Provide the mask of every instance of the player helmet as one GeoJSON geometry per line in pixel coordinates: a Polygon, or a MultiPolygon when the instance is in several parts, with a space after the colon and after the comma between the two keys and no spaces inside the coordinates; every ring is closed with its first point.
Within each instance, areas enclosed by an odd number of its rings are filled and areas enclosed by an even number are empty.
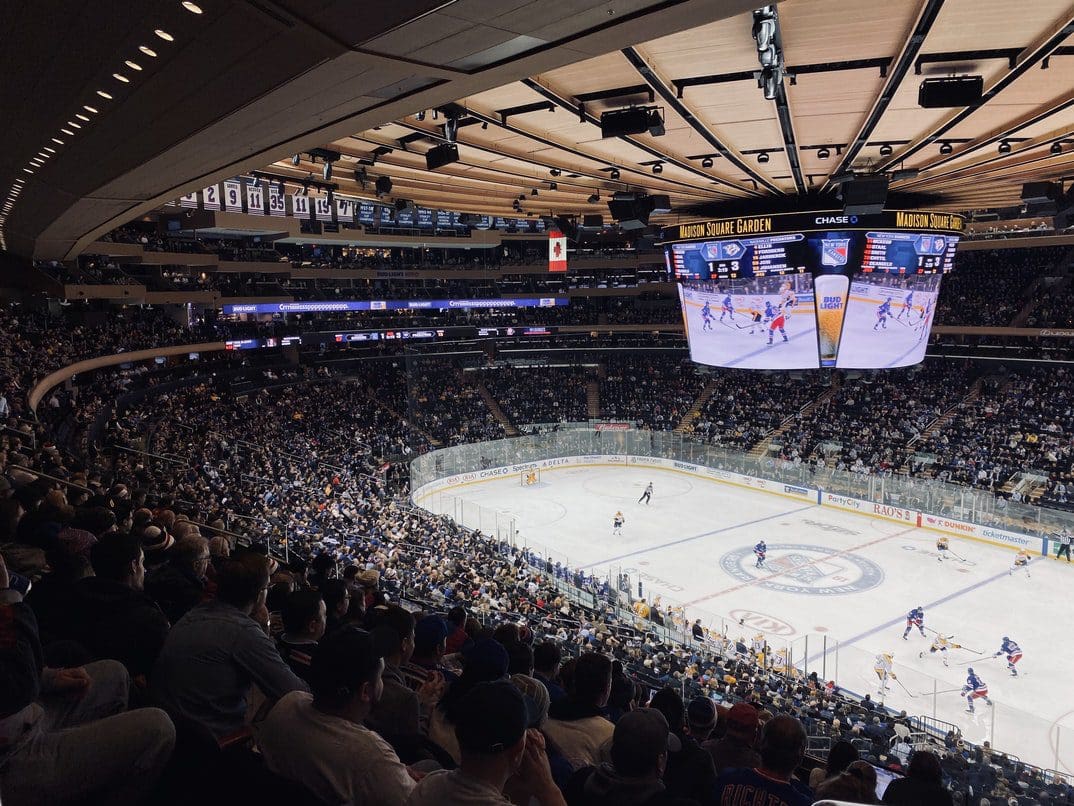
{"type": "Polygon", "coordinates": [[[971,667],[967,669],[968,673],[969,674],[974,674],[974,671],[972,667],[971,667]]]}
{"type": "Polygon", "coordinates": [[[1008,642],[1009,640],[1010,639],[1006,636],[1005,635],[1002,639],[1003,642],[1008,642]]]}

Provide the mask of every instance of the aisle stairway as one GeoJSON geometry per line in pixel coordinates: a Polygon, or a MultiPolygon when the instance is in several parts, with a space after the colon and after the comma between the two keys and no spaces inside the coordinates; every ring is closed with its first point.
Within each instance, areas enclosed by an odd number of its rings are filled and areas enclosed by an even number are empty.
{"type": "Polygon", "coordinates": [[[806,417],[819,407],[831,399],[839,390],[842,384],[842,376],[838,374],[833,374],[831,386],[816,398],[804,406],[797,412],[790,415],[782,420],[780,425],[770,431],[756,444],[749,450],[748,455],[755,458],[765,456],[772,442],[784,434],[797,419],[806,417]]]}
{"type": "Polygon", "coordinates": [[[599,381],[595,378],[591,378],[587,380],[586,388],[587,394],[587,413],[590,419],[597,419],[601,418],[600,391],[599,381]]]}
{"type": "Polygon", "coordinates": [[[969,392],[962,398],[942,413],[934,420],[919,434],[908,441],[904,448],[906,454],[903,463],[896,472],[900,474],[905,474],[909,473],[915,445],[931,436],[942,428],[956,416],[963,405],[972,403],[979,397],[983,388],[984,377],[977,379],[971,386],[969,392]]]}
{"type": "Polygon", "coordinates": [[[673,431],[680,434],[689,433],[693,430],[693,424],[698,418],[702,410],[715,392],[718,386],[719,380],[717,376],[712,375],[701,391],[689,410],[685,413],[681,420],[673,431]]]}
{"type": "Polygon", "coordinates": [[[491,414],[503,427],[507,437],[517,437],[520,433],[503,411],[484,383],[479,381],[476,376],[468,377],[461,373],[463,382],[472,386],[479,394],[485,402],[491,414]]]}

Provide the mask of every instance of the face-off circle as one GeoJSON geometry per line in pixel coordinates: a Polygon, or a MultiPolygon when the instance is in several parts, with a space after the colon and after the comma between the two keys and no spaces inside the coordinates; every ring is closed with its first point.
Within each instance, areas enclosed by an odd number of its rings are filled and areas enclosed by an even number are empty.
{"type": "Polygon", "coordinates": [[[863,592],[879,586],[885,577],[882,569],[874,562],[854,555],[842,553],[837,549],[823,546],[802,544],[769,544],[767,556],[763,567],[755,568],[756,559],[751,546],[730,551],[719,560],[721,568],[736,579],[773,591],[821,596],[843,595],[863,592]]]}

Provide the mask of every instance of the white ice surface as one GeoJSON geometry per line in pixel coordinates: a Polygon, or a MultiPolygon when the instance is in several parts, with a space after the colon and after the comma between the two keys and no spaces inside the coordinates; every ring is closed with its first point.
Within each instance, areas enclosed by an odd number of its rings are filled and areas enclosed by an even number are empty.
{"type": "Polygon", "coordinates": [[[884,698],[887,705],[956,724],[970,741],[991,740],[994,747],[1046,768],[1074,773],[1074,703],[1068,697],[1066,676],[1074,665],[1074,642],[1067,631],[1074,567],[1038,556],[1031,565],[1032,578],[1008,574],[1014,551],[952,536],[951,548],[969,562],[938,562],[933,532],[668,470],[651,468],[581,468],[569,466],[542,471],[541,484],[524,488],[516,475],[449,490],[463,500],[516,516],[520,542],[595,573],[622,568],[643,579],[649,599],[660,593],[666,603],[685,603],[688,617],[717,627],[729,618],[732,636],[755,633],[762,624],[773,647],[789,641],[795,658],[808,657],[807,669],[837,680],[842,687],[878,697],[872,661],[878,651],[895,652],[895,672],[912,697],[896,682],[884,698]],[[948,668],[926,651],[931,640],[914,633],[902,641],[905,612],[918,604],[926,607],[926,628],[954,635],[954,642],[982,653],[952,650],[948,668]],[[876,564],[884,577],[868,591],[824,595],[767,589],[765,583],[811,588],[852,585],[861,578],[856,558],[876,564]],[[958,692],[971,665],[989,686],[994,707],[978,701],[976,714],[967,714],[958,692]],[[1025,654],[1016,679],[1008,675],[1004,659],[991,659],[1005,634],[1020,644],[1025,654]],[[762,537],[769,543],[768,571],[754,570],[751,548],[762,537]],[[721,557],[737,549],[743,552],[735,577],[721,566],[721,557]],[[612,515],[621,509],[627,521],[622,536],[611,536],[612,515]],[[648,481],[656,486],[651,506],[636,503],[648,481]],[[814,546],[818,549],[780,549],[780,545],[814,546]],[[745,615],[749,629],[736,624],[745,615]]]}

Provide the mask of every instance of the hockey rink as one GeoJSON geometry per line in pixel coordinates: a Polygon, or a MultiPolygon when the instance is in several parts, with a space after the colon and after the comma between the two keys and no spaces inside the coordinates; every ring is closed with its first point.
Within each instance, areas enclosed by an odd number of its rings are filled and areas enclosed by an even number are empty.
{"type": "Polygon", "coordinates": [[[881,699],[889,706],[957,725],[970,742],[985,741],[1039,766],[1074,773],[1074,705],[1067,697],[1065,673],[1074,666],[1074,642],[1054,638],[1065,633],[1074,567],[1036,556],[1029,571],[1009,574],[1014,550],[951,536],[951,549],[966,560],[938,561],[932,531],[736,486],[670,469],[567,466],[543,470],[539,484],[523,487],[517,474],[445,490],[462,500],[515,517],[519,544],[596,574],[624,572],[644,582],[646,599],[661,595],[664,605],[684,604],[687,617],[717,628],[729,622],[731,639],[763,632],[772,647],[789,647],[796,665],[835,680],[844,688],[880,699],[872,662],[878,652],[893,652],[896,677],[881,699]],[[978,699],[975,714],[966,713],[960,690],[970,666],[988,684],[993,707],[978,699]],[[992,658],[1005,635],[1022,645],[1018,678],[1009,676],[1004,658],[992,658]],[[927,638],[915,631],[904,641],[905,614],[916,605],[925,607],[927,638]],[[928,651],[934,630],[953,637],[947,667],[928,651]],[[769,545],[765,569],[755,569],[752,548],[762,537],[769,545]],[[621,536],[612,536],[612,518],[621,509],[626,521],[621,536]],[[650,506],[637,501],[650,480],[656,489],[650,506]]]}

